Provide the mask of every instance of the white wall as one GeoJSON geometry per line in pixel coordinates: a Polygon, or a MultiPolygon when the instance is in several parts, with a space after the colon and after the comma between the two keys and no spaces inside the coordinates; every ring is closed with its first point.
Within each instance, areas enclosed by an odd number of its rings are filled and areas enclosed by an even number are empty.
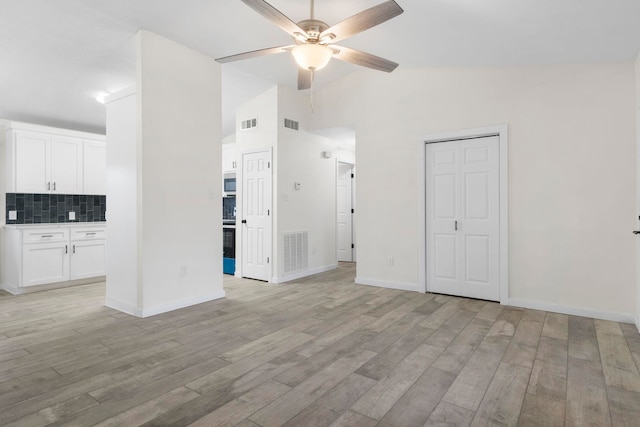
{"type": "MultiPolygon", "coordinates": [[[[237,130],[241,121],[257,117],[258,127],[236,132],[236,139],[239,162],[243,152],[262,150],[272,150],[273,192],[272,206],[273,220],[271,257],[273,262],[272,281],[280,282],[326,270],[336,268],[336,157],[328,159],[322,157],[323,150],[341,154],[339,158],[354,161],[352,145],[339,143],[331,139],[305,132],[311,111],[307,98],[300,93],[283,87],[273,87],[238,108],[236,116],[237,130]],[[309,235],[309,267],[307,271],[285,275],[283,260],[283,232],[307,231],[309,235]],[[285,117],[300,122],[300,130],[294,131],[283,127],[285,117]],[[295,181],[303,184],[300,190],[293,189],[295,181]]],[[[237,235],[237,271],[241,260],[241,228],[237,235]]],[[[241,194],[237,199],[238,211],[242,212],[241,194]]],[[[237,179],[243,179],[240,168],[237,179]]]]}
{"type": "Polygon", "coordinates": [[[138,36],[138,86],[139,92],[140,142],[142,146],[142,233],[145,306],[152,310],[174,305],[178,302],[206,300],[225,296],[222,288],[221,171],[221,67],[211,58],[149,32],[141,31],[138,36]],[[187,268],[187,275],[181,278],[180,271],[183,266],[187,268]]]}
{"type": "Polygon", "coordinates": [[[6,223],[6,185],[7,180],[6,173],[6,141],[5,128],[1,122],[0,125],[0,163],[3,169],[0,173],[0,286],[6,282],[6,276],[5,272],[6,266],[6,253],[5,230],[4,226],[6,223]]]}
{"type": "MultiPolygon", "coordinates": [[[[640,52],[636,58],[635,67],[636,121],[636,152],[634,157],[636,160],[636,205],[636,225],[635,230],[640,230],[640,171],[638,155],[640,152],[640,52]]],[[[640,236],[636,236],[636,252],[635,256],[636,262],[636,315],[635,322],[638,329],[640,332],[640,262],[638,261],[640,258],[640,236]]]]}
{"type": "Polygon", "coordinates": [[[514,301],[527,301],[556,306],[584,308],[599,316],[629,318],[635,311],[635,243],[630,232],[634,226],[635,192],[634,74],[632,64],[513,67],[504,68],[398,69],[392,74],[358,71],[317,92],[313,126],[320,128],[356,123],[358,171],[357,220],[357,276],[389,283],[417,284],[418,177],[417,148],[421,138],[433,133],[507,123],[509,127],[509,248],[510,298],[514,301]],[[395,258],[394,266],[384,265],[388,255],[395,258]]]}
{"type": "MultiPolygon", "coordinates": [[[[220,67],[213,59],[142,29],[137,35],[137,105],[131,120],[136,123],[135,150],[129,149],[128,155],[138,157],[126,167],[136,167],[135,173],[127,170],[127,183],[135,196],[135,206],[108,205],[108,225],[115,215],[136,223],[137,263],[137,305],[134,313],[143,317],[206,301],[224,296],[222,281],[221,154],[220,67]],[[123,210],[114,213],[116,206],[123,210]]],[[[108,295],[113,270],[119,268],[110,262],[107,284],[108,295]]],[[[124,142],[114,140],[118,136],[107,134],[109,146],[124,142]]],[[[131,288],[126,295],[120,290],[120,295],[131,298],[131,288]]],[[[125,122],[127,117],[120,117],[119,122],[125,122]]],[[[127,307],[113,307],[127,311],[127,307]]],[[[115,175],[109,170],[110,179],[115,175]]]]}
{"type": "Polygon", "coordinates": [[[137,142],[137,97],[134,90],[126,90],[109,98],[106,103],[107,163],[107,222],[108,226],[106,298],[106,305],[132,314],[141,313],[143,308],[141,280],[138,267],[142,249],[139,243],[141,241],[140,226],[141,217],[138,204],[140,164],[139,146],[137,142]]]}

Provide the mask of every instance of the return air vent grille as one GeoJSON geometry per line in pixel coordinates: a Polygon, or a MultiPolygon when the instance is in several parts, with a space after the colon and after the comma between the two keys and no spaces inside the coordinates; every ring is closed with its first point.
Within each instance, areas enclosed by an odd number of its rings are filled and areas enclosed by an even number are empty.
{"type": "Polygon", "coordinates": [[[299,129],[299,123],[300,122],[285,118],[284,121],[284,127],[287,128],[298,131],[299,129]]]}
{"type": "Polygon", "coordinates": [[[283,246],[284,250],[284,272],[285,274],[308,269],[308,232],[304,231],[300,232],[292,232],[284,233],[284,242],[283,246]]]}
{"type": "Polygon", "coordinates": [[[251,118],[253,119],[242,120],[241,123],[241,130],[245,130],[257,127],[257,118],[251,118]]]}

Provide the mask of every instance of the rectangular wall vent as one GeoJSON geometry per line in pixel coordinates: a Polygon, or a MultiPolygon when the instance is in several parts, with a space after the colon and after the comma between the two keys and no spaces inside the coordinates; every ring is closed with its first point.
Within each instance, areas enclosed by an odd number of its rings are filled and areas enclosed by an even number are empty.
{"type": "Polygon", "coordinates": [[[257,127],[257,118],[251,118],[253,119],[242,120],[241,123],[241,130],[245,130],[257,127]]]}
{"type": "Polygon", "coordinates": [[[287,128],[298,131],[299,129],[299,123],[300,122],[285,118],[284,121],[284,127],[287,128]]]}
{"type": "Polygon", "coordinates": [[[300,232],[291,232],[283,233],[284,241],[283,247],[284,249],[284,272],[285,274],[308,269],[308,232],[304,231],[300,232]]]}

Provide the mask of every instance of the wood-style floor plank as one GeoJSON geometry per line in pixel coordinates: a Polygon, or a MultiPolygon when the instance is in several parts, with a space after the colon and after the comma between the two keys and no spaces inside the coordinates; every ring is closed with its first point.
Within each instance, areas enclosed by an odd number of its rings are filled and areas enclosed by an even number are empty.
{"type": "Polygon", "coordinates": [[[504,306],[496,303],[436,294],[421,294],[354,284],[355,264],[341,263],[339,269],[279,285],[225,276],[226,298],[141,320],[104,307],[104,282],[16,296],[0,292],[0,426],[209,426],[236,425],[241,427],[292,426],[378,426],[561,425],[635,426],[640,418],[640,335],[633,325],[504,306]]]}

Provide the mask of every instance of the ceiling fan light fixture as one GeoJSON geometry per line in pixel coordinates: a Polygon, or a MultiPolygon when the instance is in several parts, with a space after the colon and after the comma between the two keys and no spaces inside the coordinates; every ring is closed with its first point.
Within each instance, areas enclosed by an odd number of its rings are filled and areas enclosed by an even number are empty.
{"type": "Polygon", "coordinates": [[[315,43],[299,44],[293,48],[292,53],[297,64],[302,68],[306,70],[319,70],[326,66],[329,62],[334,53],[332,49],[323,45],[315,43]]]}

